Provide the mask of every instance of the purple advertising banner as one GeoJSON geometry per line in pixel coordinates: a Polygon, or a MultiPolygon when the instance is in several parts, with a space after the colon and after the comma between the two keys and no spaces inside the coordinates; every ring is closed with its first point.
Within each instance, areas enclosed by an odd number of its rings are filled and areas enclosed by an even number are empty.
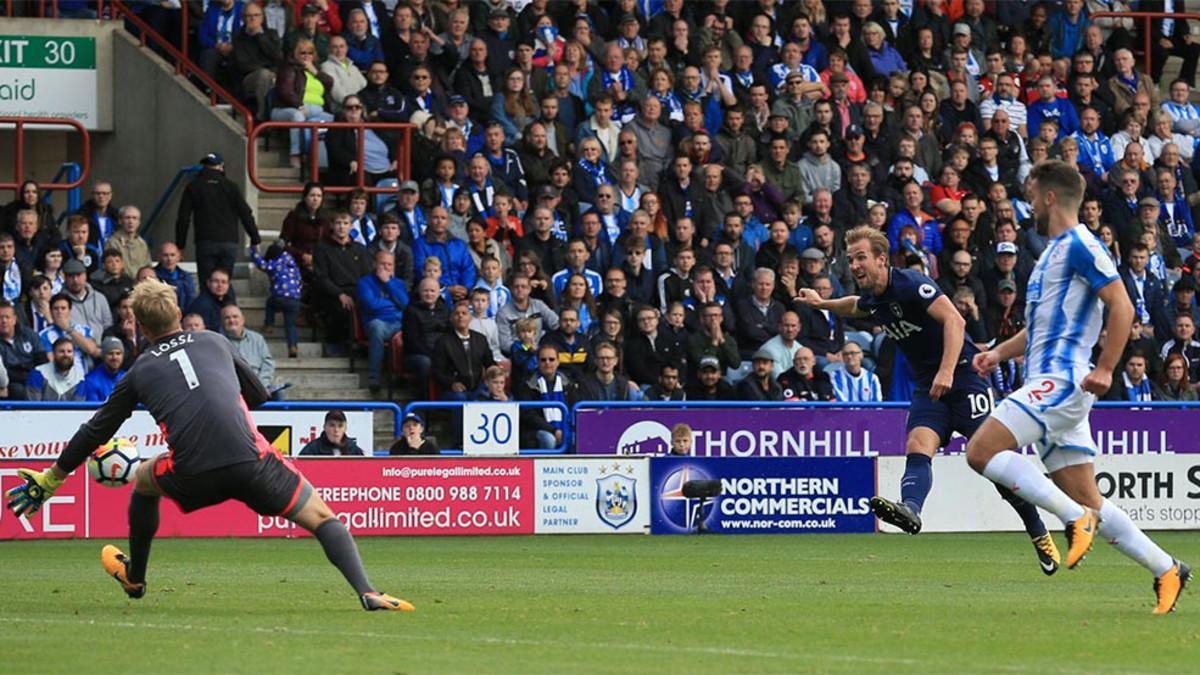
{"type": "MultiPolygon", "coordinates": [[[[671,428],[677,423],[687,423],[693,430],[693,457],[851,457],[904,456],[906,409],[758,408],[744,408],[579,408],[576,414],[576,445],[578,454],[665,454],[670,450],[671,428]]],[[[1103,455],[1200,453],[1200,411],[1168,408],[1136,409],[1097,408],[1091,412],[1092,433],[1103,455]]],[[[963,452],[963,439],[955,439],[946,450],[947,454],[963,452]]]]}

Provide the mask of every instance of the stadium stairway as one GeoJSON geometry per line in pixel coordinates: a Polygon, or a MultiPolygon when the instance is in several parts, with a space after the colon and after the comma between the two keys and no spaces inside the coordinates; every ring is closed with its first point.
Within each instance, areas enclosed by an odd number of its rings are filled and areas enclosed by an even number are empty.
{"type": "MultiPolygon", "coordinates": [[[[301,325],[298,358],[288,358],[281,315],[277,315],[274,331],[271,335],[264,334],[276,364],[276,382],[292,384],[284,393],[288,401],[331,401],[364,402],[373,400],[366,385],[366,355],[358,355],[353,359],[354,371],[349,357],[323,357],[321,343],[313,340],[312,327],[301,325]]],[[[234,271],[233,287],[245,316],[247,328],[262,332],[266,305],[270,289],[268,277],[248,262],[238,262],[234,271]]],[[[255,216],[265,247],[279,236],[284,218],[300,199],[296,193],[271,193],[259,191],[255,216]]],[[[265,139],[260,139],[258,151],[258,174],[264,183],[271,184],[300,181],[299,171],[288,166],[286,143],[277,138],[268,146],[265,139]]],[[[366,451],[369,443],[375,448],[388,448],[394,438],[394,419],[390,412],[377,410],[374,414],[374,439],[364,439],[352,429],[348,431],[366,451]]],[[[401,406],[408,398],[408,391],[399,389],[395,393],[401,406]]]]}

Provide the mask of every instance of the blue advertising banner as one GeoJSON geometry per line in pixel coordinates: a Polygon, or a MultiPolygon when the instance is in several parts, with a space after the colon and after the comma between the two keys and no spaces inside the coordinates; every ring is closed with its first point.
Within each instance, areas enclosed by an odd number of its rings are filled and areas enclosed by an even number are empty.
{"type": "Polygon", "coordinates": [[[875,460],[859,458],[705,458],[668,456],[651,458],[651,534],[683,534],[696,531],[702,521],[705,530],[717,533],[859,533],[875,531],[876,522],[867,502],[875,491],[875,460]],[[701,505],[700,500],[684,497],[684,485],[691,480],[716,480],[721,482],[721,495],[701,505]]]}

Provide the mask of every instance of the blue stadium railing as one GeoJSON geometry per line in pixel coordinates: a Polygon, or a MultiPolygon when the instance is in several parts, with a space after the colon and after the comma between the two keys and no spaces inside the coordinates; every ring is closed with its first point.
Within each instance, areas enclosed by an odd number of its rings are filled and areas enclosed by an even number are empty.
{"type": "Polygon", "coordinates": [[[198,164],[182,167],[178,170],[172,180],[160,195],[149,215],[144,219],[138,234],[144,237],[153,227],[162,213],[174,192],[185,178],[201,171],[203,167],[198,164]]]}

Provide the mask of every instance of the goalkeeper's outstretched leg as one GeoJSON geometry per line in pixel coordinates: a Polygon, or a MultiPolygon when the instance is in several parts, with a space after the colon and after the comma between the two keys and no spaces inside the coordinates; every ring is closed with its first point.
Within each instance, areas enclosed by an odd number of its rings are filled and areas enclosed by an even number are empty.
{"type": "Polygon", "coordinates": [[[415,607],[407,601],[376,591],[369,581],[355,541],[344,524],[336,518],[332,511],[305,481],[302,493],[308,495],[301,507],[292,515],[286,516],[294,523],[312,533],[320,543],[328,559],[343,575],[358,594],[364,610],[414,611],[415,607]]]}

